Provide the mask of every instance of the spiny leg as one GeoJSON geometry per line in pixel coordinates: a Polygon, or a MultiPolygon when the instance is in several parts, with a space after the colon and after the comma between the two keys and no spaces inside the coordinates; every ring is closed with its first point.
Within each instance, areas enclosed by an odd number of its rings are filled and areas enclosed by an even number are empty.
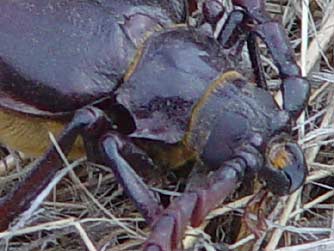
{"type": "Polygon", "coordinates": [[[181,240],[186,227],[189,223],[194,227],[199,226],[209,212],[223,202],[223,200],[237,189],[242,179],[247,168],[249,168],[255,171],[262,166],[263,162],[262,156],[258,153],[256,149],[251,146],[246,146],[237,151],[234,159],[230,161],[225,162],[222,167],[212,173],[208,179],[208,183],[193,187],[178,198],[174,200],[168,208],[164,210],[159,218],[153,225],[151,234],[144,246],[144,251],[169,251],[181,249],[181,240]]]}

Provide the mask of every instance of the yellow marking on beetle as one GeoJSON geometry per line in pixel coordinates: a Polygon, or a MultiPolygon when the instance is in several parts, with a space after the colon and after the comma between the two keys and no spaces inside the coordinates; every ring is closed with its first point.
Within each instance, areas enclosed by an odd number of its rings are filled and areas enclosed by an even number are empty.
{"type": "Polygon", "coordinates": [[[177,25],[173,25],[164,29],[162,26],[158,25],[153,28],[152,31],[149,31],[145,33],[140,46],[137,49],[136,53],[127,70],[123,78],[124,83],[125,82],[129,80],[129,79],[135,71],[136,70],[143,55],[144,50],[146,47],[146,43],[152,36],[154,34],[157,32],[171,30],[181,28],[185,28],[188,26],[184,24],[175,24],[177,25]]]}
{"type": "MultiPolygon", "coordinates": [[[[22,115],[7,111],[0,110],[0,142],[11,148],[22,152],[26,155],[32,157],[37,157],[43,155],[52,144],[49,137],[48,133],[51,132],[57,137],[63,130],[65,125],[61,122],[40,118],[32,117],[28,115],[22,115]]],[[[69,155],[69,159],[75,159],[83,156],[85,153],[82,139],[78,137],[69,155]]]]}
{"type": "Polygon", "coordinates": [[[226,72],[222,74],[215,80],[210,84],[206,91],[194,107],[192,113],[190,121],[187,132],[183,141],[186,146],[190,146],[191,145],[192,133],[192,129],[196,128],[196,125],[198,125],[200,118],[200,112],[201,110],[207,102],[211,95],[218,89],[234,80],[239,79],[243,79],[242,75],[239,73],[235,71],[231,70],[226,72]]]}
{"type": "Polygon", "coordinates": [[[125,82],[129,80],[129,79],[135,71],[142,57],[145,46],[145,44],[143,44],[137,49],[136,54],[134,58],[130,64],[123,78],[124,83],[125,82]]]}
{"type": "Polygon", "coordinates": [[[135,143],[147,153],[157,166],[165,168],[174,169],[178,169],[189,161],[196,159],[196,152],[190,150],[185,147],[181,142],[174,144],[153,144],[150,142],[141,142],[140,141],[135,143]]]}
{"type": "Polygon", "coordinates": [[[156,154],[152,156],[156,163],[160,166],[168,167],[174,170],[176,170],[183,166],[189,161],[193,160],[197,158],[197,154],[195,151],[191,150],[186,147],[181,143],[182,144],[176,144],[168,146],[162,147],[160,149],[156,149],[156,154]]]}
{"type": "Polygon", "coordinates": [[[136,53],[127,70],[123,78],[124,83],[125,82],[129,80],[129,79],[135,71],[139,63],[141,58],[142,58],[143,52],[145,48],[146,42],[154,33],[162,30],[162,28],[159,24],[152,29],[152,30],[145,33],[142,39],[141,44],[137,49],[136,53]]]}
{"type": "Polygon", "coordinates": [[[142,58],[145,47],[145,42],[143,42],[139,47],[136,52],[136,54],[130,64],[125,74],[124,73],[123,81],[125,82],[129,80],[129,79],[135,71],[136,70],[141,58],[142,58]]]}

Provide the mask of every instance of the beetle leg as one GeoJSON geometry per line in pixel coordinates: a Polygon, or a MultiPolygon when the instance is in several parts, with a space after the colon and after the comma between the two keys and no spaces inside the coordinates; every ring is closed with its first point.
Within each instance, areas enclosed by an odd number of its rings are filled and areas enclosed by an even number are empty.
{"type": "Polygon", "coordinates": [[[310,91],[309,83],[305,78],[301,77],[301,71],[295,60],[293,51],[289,43],[289,41],[281,24],[271,19],[265,9],[264,1],[258,0],[232,0],[233,4],[243,8],[251,20],[255,21],[255,25],[252,30],[266,45],[272,57],[275,64],[277,65],[282,82],[281,88],[283,95],[283,108],[289,112],[292,117],[297,118],[304,108],[308,99],[310,91]]]}
{"type": "Polygon", "coordinates": [[[261,62],[259,49],[258,45],[256,41],[256,37],[253,32],[248,35],[247,41],[247,45],[251,62],[253,71],[256,79],[255,79],[257,86],[266,90],[268,90],[267,82],[265,76],[263,66],[261,62]]]}
{"type": "Polygon", "coordinates": [[[226,49],[230,48],[235,45],[238,41],[243,45],[245,40],[245,38],[241,39],[241,35],[246,37],[248,34],[242,27],[246,21],[245,20],[245,15],[244,11],[240,10],[233,10],[228,16],[222,28],[219,32],[217,39],[222,46],[226,49]]]}
{"type": "Polygon", "coordinates": [[[144,251],[169,251],[181,249],[181,239],[186,227],[190,223],[194,226],[198,226],[198,223],[200,223],[209,211],[220,203],[238,187],[245,168],[244,166],[240,166],[236,163],[228,163],[225,167],[216,171],[214,176],[219,179],[210,182],[210,186],[205,188],[201,187],[196,190],[186,192],[180,197],[174,200],[171,204],[162,214],[154,225],[153,225],[151,234],[144,246],[144,251]]]}
{"type": "Polygon", "coordinates": [[[282,82],[281,88],[283,96],[283,108],[289,112],[294,118],[298,117],[304,108],[308,99],[310,92],[310,87],[309,83],[305,78],[301,77],[301,71],[294,58],[294,54],[289,44],[282,26],[276,22],[270,22],[266,23],[260,24],[254,28],[255,33],[264,41],[268,48],[276,65],[277,65],[282,82]]]}
{"type": "Polygon", "coordinates": [[[248,19],[243,10],[233,10],[229,15],[218,35],[217,39],[222,46],[226,49],[230,49],[234,47],[235,50],[234,55],[240,55],[243,46],[246,40],[250,58],[255,77],[255,81],[258,86],[262,88],[267,89],[267,85],[264,73],[262,64],[261,63],[259,49],[257,44],[255,35],[249,31],[248,27],[246,26],[248,19]]]}
{"type": "Polygon", "coordinates": [[[178,198],[174,200],[168,208],[163,211],[159,219],[153,224],[152,233],[144,245],[144,251],[165,251],[180,250],[181,240],[186,227],[189,223],[194,227],[199,226],[209,212],[223,202],[223,200],[237,189],[244,176],[246,169],[258,170],[263,161],[261,154],[251,155],[248,146],[244,149],[240,149],[233,160],[227,161],[218,169],[211,174],[207,184],[202,184],[187,191],[178,198]]]}
{"type": "MultiPolygon", "coordinates": [[[[105,134],[112,129],[112,124],[100,109],[93,107],[87,107],[77,112],[72,120],[62,133],[57,142],[65,155],[69,153],[75,140],[80,133],[86,142],[89,137],[95,136],[102,141],[102,148],[103,152],[102,157],[107,156],[105,163],[109,164],[115,173],[116,178],[120,182],[138,207],[143,213],[148,222],[158,214],[160,208],[158,203],[150,191],[122,157],[118,153],[115,149],[115,143],[112,143],[112,137],[105,134]]],[[[7,229],[11,222],[32,206],[36,202],[38,197],[54,177],[57,171],[62,168],[62,160],[54,146],[51,146],[45,156],[38,161],[30,173],[20,184],[17,188],[0,201],[0,231],[7,229]]],[[[129,142],[117,138],[117,143],[129,146],[129,142]]],[[[131,145],[133,154],[138,152],[134,146],[131,145]]],[[[92,156],[91,153],[88,157],[92,156]]]]}
{"type": "Polygon", "coordinates": [[[146,165],[150,165],[148,157],[141,152],[136,146],[131,143],[130,139],[113,132],[110,132],[100,137],[98,146],[100,154],[105,165],[109,166],[112,170],[119,183],[122,185],[126,193],[133,201],[138,209],[149,224],[153,222],[161,212],[161,207],[157,199],[154,195],[148,188],[139,176],[135,172],[129,164],[126,159],[133,155],[140,155],[141,160],[147,161],[146,165]],[[124,150],[126,150],[126,154],[124,154],[124,150]],[[124,155],[124,159],[122,155],[124,155]]]}
{"type": "Polygon", "coordinates": [[[246,10],[249,16],[250,15],[251,16],[259,22],[264,23],[262,22],[267,22],[271,21],[271,19],[269,15],[266,11],[265,9],[265,5],[264,0],[232,0],[233,5],[238,6],[246,10]]]}
{"type": "MultiPolygon", "coordinates": [[[[28,210],[39,195],[47,186],[53,178],[58,170],[62,169],[62,160],[55,147],[51,147],[42,159],[37,162],[32,170],[18,186],[4,198],[1,199],[0,204],[0,231],[6,230],[12,222],[25,211],[28,210]]],[[[95,114],[88,110],[82,110],[77,112],[73,119],[60,136],[58,140],[59,145],[65,154],[69,153],[74,142],[81,129],[91,123],[96,119],[95,114]]]]}
{"type": "Polygon", "coordinates": [[[203,19],[203,21],[210,24],[211,25],[213,30],[215,30],[216,26],[225,13],[225,9],[221,2],[218,0],[205,0],[202,6],[203,19]]]}

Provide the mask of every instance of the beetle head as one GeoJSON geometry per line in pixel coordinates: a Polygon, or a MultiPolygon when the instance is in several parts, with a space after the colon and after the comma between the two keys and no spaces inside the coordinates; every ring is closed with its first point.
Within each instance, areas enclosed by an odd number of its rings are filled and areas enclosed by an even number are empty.
{"type": "Polygon", "coordinates": [[[282,133],[272,138],[272,140],[268,143],[265,154],[266,159],[264,168],[262,168],[259,174],[267,183],[268,188],[275,194],[280,195],[284,195],[289,194],[293,192],[300,187],[303,183],[307,174],[307,168],[305,159],[301,148],[291,137],[284,133],[282,133]]]}

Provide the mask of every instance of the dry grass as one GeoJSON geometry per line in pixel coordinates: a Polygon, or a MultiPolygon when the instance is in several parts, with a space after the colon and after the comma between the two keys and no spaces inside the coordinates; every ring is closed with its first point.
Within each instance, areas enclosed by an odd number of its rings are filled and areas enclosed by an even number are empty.
{"type": "MultiPolygon", "coordinates": [[[[295,131],[305,152],[310,171],[304,188],[286,198],[268,198],[268,204],[272,205],[270,214],[265,210],[267,229],[257,238],[252,234],[239,235],[238,241],[229,243],[229,247],[238,250],[260,250],[259,246],[267,251],[276,250],[284,251],[293,250],[334,250],[334,193],[333,189],[334,145],[334,87],[334,46],[334,0],[297,1],[273,0],[267,2],[268,11],[281,20],[288,33],[305,76],[310,79],[312,86],[312,94],[306,111],[297,124],[295,131]]],[[[79,160],[73,163],[59,175],[66,175],[54,188],[48,198],[25,226],[11,231],[0,233],[0,250],[31,251],[39,250],[50,251],[77,251],[81,250],[98,251],[139,250],[139,246],[147,236],[149,232],[141,217],[127,197],[123,195],[122,190],[108,170],[79,160]]],[[[193,251],[192,245],[209,250],[223,250],[221,243],[231,239],[227,218],[239,219],[245,207],[254,195],[249,195],[232,201],[214,210],[199,229],[188,229],[184,245],[193,251]]],[[[14,154],[7,157],[7,167],[0,166],[0,186],[7,191],[29,171],[31,165],[26,165],[27,161],[18,161],[14,154]],[[8,170],[11,166],[13,170],[8,170]]],[[[263,54],[271,88],[276,89],[278,81],[272,77],[276,75],[270,59],[263,54]]],[[[165,187],[168,190],[157,190],[158,192],[175,196],[176,186],[165,187]]],[[[257,215],[251,214],[252,219],[257,219],[257,215]]]]}

